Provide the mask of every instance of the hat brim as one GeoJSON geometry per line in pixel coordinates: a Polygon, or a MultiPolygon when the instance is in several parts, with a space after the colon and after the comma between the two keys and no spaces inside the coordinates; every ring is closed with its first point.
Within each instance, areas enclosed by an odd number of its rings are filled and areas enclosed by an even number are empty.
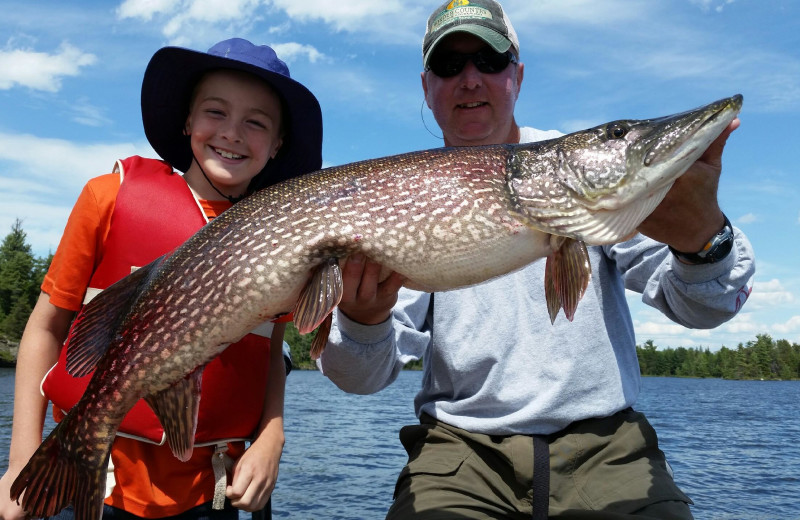
{"type": "Polygon", "coordinates": [[[179,47],[165,47],[156,52],[148,64],[143,78],[141,101],[142,117],[145,135],[156,153],[175,168],[185,173],[191,165],[192,154],[189,136],[183,135],[192,91],[203,74],[215,69],[232,69],[250,73],[269,83],[281,97],[288,121],[284,121],[284,142],[278,155],[269,161],[262,172],[267,176],[265,185],[272,184],[316,170],[321,167],[322,118],[319,104],[316,98],[305,86],[286,76],[244,62],[179,47]]]}
{"type": "Polygon", "coordinates": [[[423,66],[426,70],[429,65],[429,60],[434,51],[444,38],[454,33],[460,32],[474,35],[486,43],[497,52],[505,52],[511,48],[512,44],[510,40],[494,30],[486,27],[472,24],[459,24],[447,29],[437,36],[423,56],[423,66]]]}

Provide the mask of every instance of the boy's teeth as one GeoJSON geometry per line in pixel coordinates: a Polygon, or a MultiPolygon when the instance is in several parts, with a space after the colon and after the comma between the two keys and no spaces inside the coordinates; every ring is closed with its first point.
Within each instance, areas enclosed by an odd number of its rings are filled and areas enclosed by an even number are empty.
{"type": "Polygon", "coordinates": [[[226,151],[225,150],[215,149],[217,153],[223,157],[230,159],[241,159],[243,156],[226,151]]]}

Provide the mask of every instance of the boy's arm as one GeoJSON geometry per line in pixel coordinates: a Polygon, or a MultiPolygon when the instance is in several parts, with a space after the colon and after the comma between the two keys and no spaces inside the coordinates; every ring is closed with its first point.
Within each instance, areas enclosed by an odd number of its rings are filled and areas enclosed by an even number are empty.
{"type": "Polygon", "coordinates": [[[0,481],[0,518],[8,520],[25,518],[25,514],[18,505],[10,500],[10,486],[41,442],[44,422],[48,401],[41,393],[40,384],[45,374],[57,361],[61,347],[67,335],[74,312],[55,306],[49,302],[49,295],[42,292],[30,316],[20,342],[15,374],[15,387],[13,419],[8,468],[0,481]]]}
{"type": "Polygon", "coordinates": [[[279,463],[284,444],[284,431],[283,418],[286,372],[282,349],[285,323],[275,323],[270,342],[270,366],[263,412],[259,430],[253,442],[234,466],[231,482],[226,491],[226,495],[231,501],[232,505],[243,510],[253,512],[263,508],[271,495],[277,480],[279,463]]]}

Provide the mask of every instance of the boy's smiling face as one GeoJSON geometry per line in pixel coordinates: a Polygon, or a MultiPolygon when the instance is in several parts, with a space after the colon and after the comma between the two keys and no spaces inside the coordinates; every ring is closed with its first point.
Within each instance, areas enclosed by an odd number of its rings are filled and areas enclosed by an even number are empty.
{"type": "Polygon", "coordinates": [[[251,179],[263,169],[269,159],[274,158],[282,143],[281,103],[277,95],[268,84],[256,77],[243,72],[222,69],[205,74],[195,89],[186,123],[186,132],[191,136],[191,147],[195,159],[185,176],[186,181],[202,199],[222,199],[202,176],[198,162],[216,188],[226,195],[237,196],[244,194],[251,179]]]}

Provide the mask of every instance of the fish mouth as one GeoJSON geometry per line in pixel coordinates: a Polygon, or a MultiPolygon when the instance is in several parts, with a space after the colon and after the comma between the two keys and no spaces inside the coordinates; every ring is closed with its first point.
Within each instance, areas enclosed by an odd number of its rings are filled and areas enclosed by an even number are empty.
{"type": "Polygon", "coordinates": [[[640,135],[637,142],[632,143],[627,154],[625,174],[614,190],[593,199],[583,199],[584,206],[592,210],[620,210],[645,197],[663,198],[669,186],[690,167],[737,116],[741,108],[743,97],[739,94],[728,98],[722,99],[704,106],[677,114],[660,118],[636,122],[640,135]]]}
{"type": "MultiPolygon", "coordinates": [[[[702,132],[730,110],[736,104],[722,101],[715,111],[713,103],[710,107],[710,114],[706,115],[690,126],[696,126],[692,132],[686,134],[680,142],[676,142],[676,145],[665,151],[658,148],[664,143],[657,138],[644,155],[642,163],[645,167],[649,167],[661,160],[672,150],[677,150],[679,156],[686,157],[694,155],[700,146],[697,139],[695,139],[696,135],[702,132]],[[690,146],[686,147],[686,143],[690,143],[690,146]]],[[[693,112],[687,112],[671,117],[677,119],[683,116],[691,116],[693,112]]],[[[725,127],[733,119],[732,117],[725,122],[725,127]]],[[[739,99],[739,106],[741,106],[741,95],[738,95],[739,99]]],[[[726,101],[735,101],[735,96],[726,101]]],[[[717,129],[711,129],[712,133],[717,129]]],[[[735,113],[739,113],[737,108],[735,113]]]]}
{"type": "Polygon", "coordinates": [[[525,204],[526,210],[536,221],[535,227],[545,231],[582,240],[588,244],[597,245],[618,242],[631,236],[642,222],[661,202],[677,178],[683,174],[725,130],[737,116],[742,105],[742,95],[736,95],[680,114],[647,120],[620,120],[574,134],[577,146],[570,147],[583,152],[570,157],[559,147],[558,154],[557,176],[553,184],[559,186],[551,192],[564,196],[561,205],[541,205],[539,192],[533,191],[535,197],[525,204]],[[601,140],[599,134],[610,147],[596,154],[593,143],[601,140]],[[609,134],[609,129],[624,128],[623,135],[609,134]],[[604,161],[609,166],[603,169],[596,167],[604,161]],[[593,175],[599,171],[603,175],[593,175]]]}

